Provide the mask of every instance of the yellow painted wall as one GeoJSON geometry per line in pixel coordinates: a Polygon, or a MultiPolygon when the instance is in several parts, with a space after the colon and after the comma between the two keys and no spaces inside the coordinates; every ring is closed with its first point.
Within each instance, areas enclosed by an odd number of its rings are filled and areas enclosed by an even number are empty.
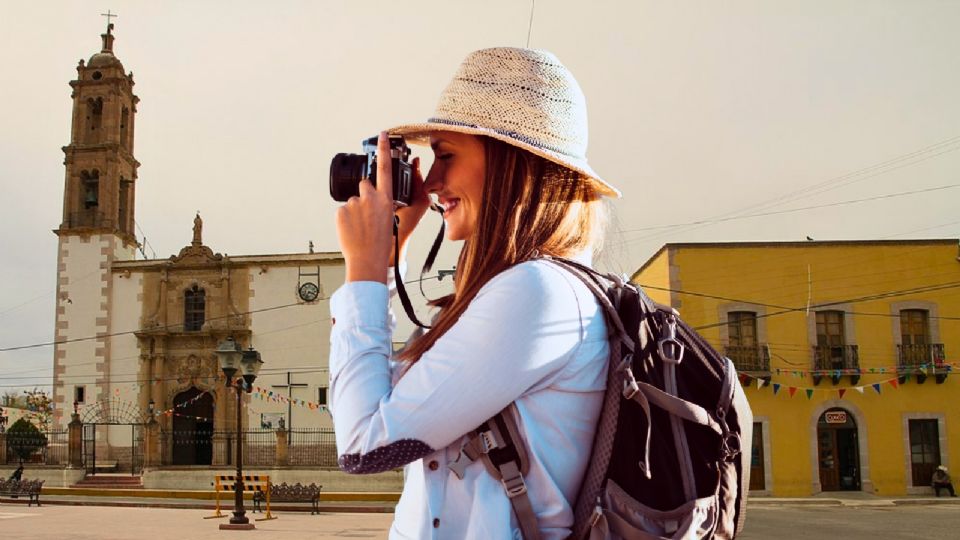
{"type": "Polygon", "coordinates": [[[861,455],[866,442],[867,462],[860,465],[863,488],[883,496],[923,492],[927,487],[912,490],[905,415],[942,415],[946,430],[941,431],[941,455],[950,469],[960,469],[960,320],[930,317],[932,342],[945,344],[946,361],[958,366],[942,385],[930,377],[921,385],[914,378],[896,388],[888,382],[896,378],[899,307],[894,303],[921,302],[933,304],[938,316],[960,318],[960,287],[896,295],[864,301],[845,302],[852,299],[939,284],[960,283],[957,242],[926,242],[818,242],[802,243],[669,245],[633,277],[636,282],[722,297],[726,300],[676,293],[674,304],[684,318],[722,352],[725,335],[724,306],[735,300],[767,305],[757,310],[769,316],[758,318],[759,342],[770,344],[772,382],[783,386],[775,396],[771,386],[758,389],[755,383],[746,391],[755,415],[769,417],[773,486],[765,486],[776,496],[804,496],[813,493],[818,475],[815,451],[816,421],[825,408],[838,405],[861,415],[861,455]],[[826,377],[816,387],[807,372],[812,369],[815,315],[802,308],[836,301],[853,323],[846,343],[858,345],[862,377],[856,385],[865,389],[861,395],[846,376],[836,386],[826,377]],[[869,386],[881,382],[881,395],[869,386]],[[777,315],[786,308],[802,309],[777,315]],[[809,400],[804,390],[815,389],[809,400]],[[841,400],[837,389],[847,389],[841,400]],[[791,387],[797,389],[793,398],[788,394],[791,387]],[[662,268],[668,259],[673,268],[662,268]]]}

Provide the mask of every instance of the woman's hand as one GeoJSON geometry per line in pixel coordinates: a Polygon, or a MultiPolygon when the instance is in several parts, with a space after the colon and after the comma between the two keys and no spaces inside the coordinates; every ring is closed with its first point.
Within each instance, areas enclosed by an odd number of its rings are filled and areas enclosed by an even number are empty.
{"type": "Polygon", "coordinates": [[[376,187],[367,179],[362,179],[359,185],[359,196],[351,197],[336,213],[336,225],[339,242],[344,256],[346,269],[346,282],[361,281],[377,281],[383,283],[387,283],[387,271],[393,243],[393,229],[394,207],[392,189],[392,167],[390,156],[389,140],[386,132],[381,132],[378,141],[377,178],[381,179],[376,187]]]}
{"type": "MultiPolygon", "coordinates": [[[[395,213],[399,220],[398,234],[401,252],[400,259],[404,259],[407,244],[410,236],[430,206],[430,199],[424,188],[424,180],[420,168],[420,158],[416,157],[412,162],[412,173],[411,200],[409,206],[398,208],[395,213]]],[[[392,248],[388,264],[393,265],[395,261],[394,251],[392,248]]]]}

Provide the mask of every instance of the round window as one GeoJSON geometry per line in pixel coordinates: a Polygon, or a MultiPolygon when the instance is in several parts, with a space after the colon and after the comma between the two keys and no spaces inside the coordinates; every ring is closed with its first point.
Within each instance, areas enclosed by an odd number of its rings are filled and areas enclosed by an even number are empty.
{"type": "Polygon", "coordinates": [[[92,74],[92,78],[95,80],[99,80],[102,78],[102,74],[100,71],[96,71],[92,74]]]}

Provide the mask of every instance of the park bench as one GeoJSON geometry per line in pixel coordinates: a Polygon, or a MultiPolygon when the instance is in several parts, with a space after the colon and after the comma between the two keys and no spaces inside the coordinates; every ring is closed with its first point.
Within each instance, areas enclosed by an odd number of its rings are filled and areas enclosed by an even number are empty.
{"type": "Polygon", "coordinates": [[[30,506],[35,502],[40,507],[39,497],[44,480],[6,480],[0,479],[0,495],[6,495],[15,498],[22,496],[28,497],[28,506],[30,506]]]}
{"type": "MultiPolygon", "coordinates": [[[[292,485],[285,483],[269,485],[270,492],[269,499],[271,503],[282,502],[307,502],[311,503],[311,514],[319,514],[319,497],[322,486],[312,483],[309,485],[304,485],[299,483],[292,485]]],[[[261,505],[266,499],[265,492],[258,491],[253,494],[254,512],[262,511],[261,505]]]]}

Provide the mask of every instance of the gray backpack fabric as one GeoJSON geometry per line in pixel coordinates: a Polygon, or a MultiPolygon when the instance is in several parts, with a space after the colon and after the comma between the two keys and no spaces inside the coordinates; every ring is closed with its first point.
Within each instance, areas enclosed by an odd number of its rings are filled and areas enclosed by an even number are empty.
{"type": "MultiPolygon", "coordinates": [[[[752,414],[731,361],[717,353],[701,336],[680,320],[675,310],[655,303],[638,287],[616,276],[600,274],[590,268],[566,259],[546,258],[579,278],[594,293],[604,312],[610,335],[610,360],[605,397],[588,466],[574,508],[574,522],[571,538],[596,540],[733,539],[741,530],[744,522],[750,469],[749,452],[741,452],[742,444],[751,444],[752,414]]],[[[451,468],[456,474],[468,462],[480,459],[493,476],[502,481],[513,506],[525,540],[538,540],[540,536],[522,477],[527,468],[526,452],[511,406],[478,428],[451,468]]]]}

